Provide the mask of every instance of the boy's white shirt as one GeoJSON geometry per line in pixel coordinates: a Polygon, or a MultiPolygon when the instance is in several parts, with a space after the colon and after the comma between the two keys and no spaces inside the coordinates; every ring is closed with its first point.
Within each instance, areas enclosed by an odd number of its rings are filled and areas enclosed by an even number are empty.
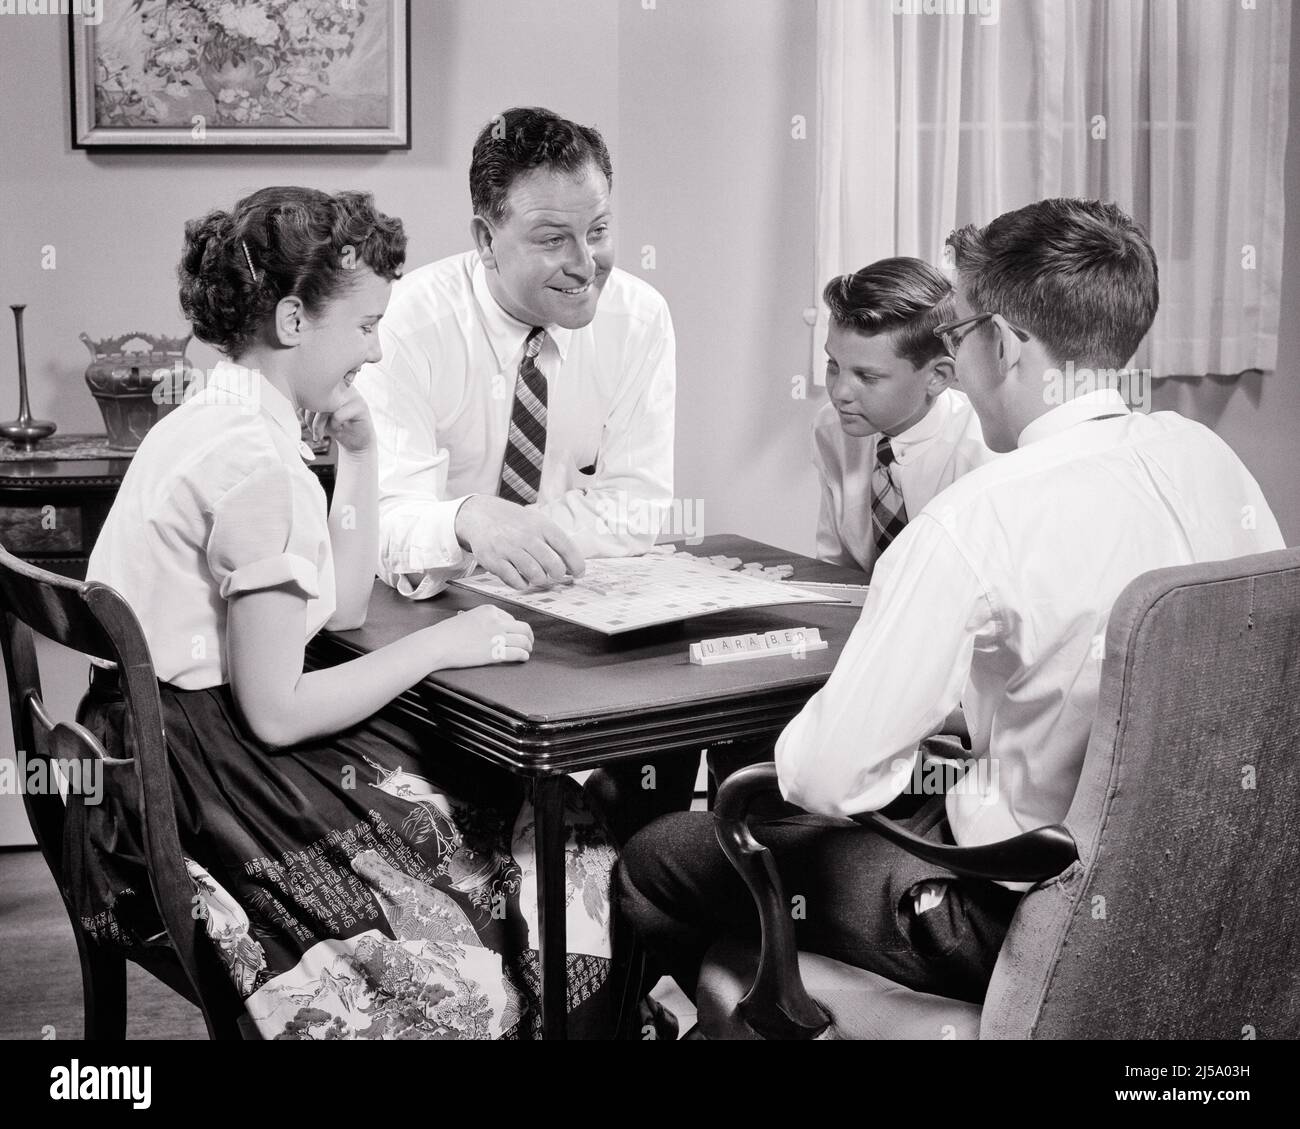
{"type": "Polygon", "coordinates": [[[993,842],[1063,819],[1073,798],[1097,707],[1106,626],[1114,601],[1130,580],[1152,569],[1226,559],[1285,547],[1276,521],[1255,480],[1233,452],[1209,430],[1172,412],[1132,414],[1116,391],[1102,389],[1054,408],[1023,431],[1016,450],[963,477],[915,516],[882,557],[861,616],[829,680],[779,737],[774,755],[784,798],[815,813],[842,815],[882,808],[904,789],[915,770],[918,746],[961,701],[970,729],[975,767],[945,798],[953,838],[963,847],[993,842]]]}
{"type": "MultiPolygon", "coordinates": [[[[871,482],[879,433],[860,438],[845,434],[833,404],[828,401],[816,415],[813,426],[813,459],[822,485],[815,555],[823,561],[872,571],[875,555],[871,518],[871,482]]],[[[963,475],[997,456],[985,446],[978,417],[965,394],[948,388],[937,397],[924,418],[890,441],[895,455],[894,478],[901,488],[908,517],[919,513],[931,499],[963,475]]]]}

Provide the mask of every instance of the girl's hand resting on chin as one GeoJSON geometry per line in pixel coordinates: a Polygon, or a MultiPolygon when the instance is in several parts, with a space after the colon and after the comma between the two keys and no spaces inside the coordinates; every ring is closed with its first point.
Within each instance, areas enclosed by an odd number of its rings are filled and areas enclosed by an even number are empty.
{"type": "Polygon", "coordinates": [[[327,435],[336,441],[341,449],[357,454],[369,451],[374,443],[374,432],[368,405],[357,389],[349,384],[332,412],[325,413],[302,410],[300,416],[316,441],[327,435]]]}

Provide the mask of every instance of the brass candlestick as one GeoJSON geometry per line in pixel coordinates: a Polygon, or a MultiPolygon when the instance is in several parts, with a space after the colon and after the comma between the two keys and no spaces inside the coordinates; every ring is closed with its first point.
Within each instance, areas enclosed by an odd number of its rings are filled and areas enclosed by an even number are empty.
{"type": "Polygon", "coordinates": [[[22,316],[26,304],[11,304],[16,328],[20,398],[19,416],[16,420],[0,423],[0,436],[11,441],[24,450],[33,450],[39,441],[53,434],[57,429],[57,425],[51,421],[34,419],[30,411],[28,391],[22,316]]]}

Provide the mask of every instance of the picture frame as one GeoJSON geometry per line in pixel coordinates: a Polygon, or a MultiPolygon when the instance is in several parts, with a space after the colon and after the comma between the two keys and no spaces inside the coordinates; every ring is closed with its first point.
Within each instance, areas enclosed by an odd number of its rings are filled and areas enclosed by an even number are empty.
{"type": "Polygon", "coordinates": [[[73,149],[89,150],[248,151],[324,149],[358,151],[410,149],[410,0],[342,0],[327,5],[307,0],[102,0],[98,20],[69,14],[73,149]]]}

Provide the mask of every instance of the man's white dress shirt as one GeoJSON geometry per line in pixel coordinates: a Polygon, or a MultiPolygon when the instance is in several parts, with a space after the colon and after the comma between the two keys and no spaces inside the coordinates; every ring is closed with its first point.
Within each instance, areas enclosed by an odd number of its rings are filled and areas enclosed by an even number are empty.
{"type": "Polygon", "coordinates": [[[212,370],[203,388],[152,427],[133,458],[88,562],[87,579],[107,583],[125,598],[140,621],[158,678],[187,691],[227,684],[226,649],[227,601],[235,595],[268,588],[289,589],[306,599],[306,640],[311,638],[335,611],[335,580],[324,490],[304,460],[310,460],[293,404],[257,372],[223,361],[212,370]]]}
{"type": "Polygon", "coordinates": [[[919,741],[936,731],[959,700],[964,707],[977,763],[945,800],[952,831],[958,845],[988,844],[1063,819],[1074,795],[1097,704],[1104,635],[1110,610],[1122,589],[1138,575],[1157,568],[1231,558],[1285,547],[1276,521],[1255,480],[1228,446],[1207,428],[1171,412],[1132,414],[1114,390],[1103,390],[1057,406],[1024,429],[1017,450],[974,470],[934,498],[881,557],[863,612],[829,681],[784,731],[775,750],[782,791],[789,800],[812,811],[840,815],[880,809],[902,791],[911,775],[919,741]]]}
{"type": "MultiPolygon", "coordinates": [[[[371,407],[379,445],[380,491],[380,577],[403,594],[418,599],[433,595],[474,565],[455,535],[455,518],[461,504],[471,494],[497,495],[508,435],[518,369],[530,327],[506,313],[491,296],[478,252],[468,252],[416,269],[396,283],[380,330],[383,361],[363,368],[356,382],[371,407]]],[[[538,507],[572,537],[585,557],[630,555],[648,550],[672,501],[676,343],[667,304],[651,285],[616,268],[605,283],[593,322],[577,331],[547,325],[547,341],[536,361],[548,385],[547,432],[538,507]]]]}
{"type": "MultiPolygon", "coordinates": [[[[877,557],[871,518],[871,482],[880,434],[858,437],[845,434],[833,403],[826,403],[816,415],[813,427],[813,459],[822,485],[817,537],[817,558],[832,563],[871,572],[877,557]]],[[[896,459],[890,469],[894,481],[901,489],[908,517],[919,513],[932,498],[958,478],[996,456],[985,446],[978,417],[964,393],[948,388],[935,399],[925,417],[890,441],[896,459]]]]}

